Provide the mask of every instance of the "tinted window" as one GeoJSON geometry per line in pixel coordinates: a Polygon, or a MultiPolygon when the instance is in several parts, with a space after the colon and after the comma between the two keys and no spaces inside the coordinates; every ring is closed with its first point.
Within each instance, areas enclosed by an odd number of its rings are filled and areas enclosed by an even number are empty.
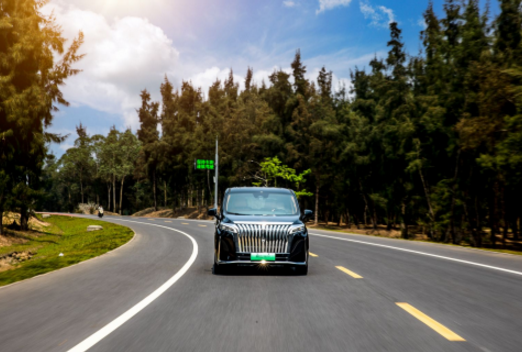
{"type": "Polygon", "coordinates": [[[261,191],[242,191],[229,193],[226,200],[225,210],[228,213],[236,215],[274,215],[279,216],[298,215],[298,208],[296,199],[294,195],[289,193],[272,192],[270,191],[265,190],[261,191]]]}

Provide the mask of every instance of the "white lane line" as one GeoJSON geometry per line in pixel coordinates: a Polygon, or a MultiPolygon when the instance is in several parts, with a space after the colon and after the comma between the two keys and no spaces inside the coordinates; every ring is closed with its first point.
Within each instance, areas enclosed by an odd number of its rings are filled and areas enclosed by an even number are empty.
{"type": "Polygon", "coordinates": [[[172,220],[180,221],[197,222],[203,222],[207,223],[212,222],[216,222],[213,220],[200,220],[186,219],[170,218],[172,220]]]}
{"type": "Polygon", "coordinates": [[[198,247],[197,243],[193,237],[186,233],[169,227],[155,224],[145,223],[135,221],[123,220],[117,219],[121,221],[143,224],[159,227],[180,233],[191,239],[193,246],[193,250],[189,259],[179,271],[166,282],[148,296],[105,326],[68,351],[69,352],[83,352],[88,350],[100,341],[118,328],[146,307],[160,296],[166,291],[184,275],[195,261],[198,254],[198,247]]]}
{"type": "Polygon", "coordinates": [[[522,272],[488,265],[455,258],[432,254],[424,252],[391,246],[362,241],[351,239],[325,235],[310,233],[310,235],[333,239],[344,241],[385,248],[416,254],[437,258],[460,263],[486,268],[499,271],[522,276],[522,272]]]}

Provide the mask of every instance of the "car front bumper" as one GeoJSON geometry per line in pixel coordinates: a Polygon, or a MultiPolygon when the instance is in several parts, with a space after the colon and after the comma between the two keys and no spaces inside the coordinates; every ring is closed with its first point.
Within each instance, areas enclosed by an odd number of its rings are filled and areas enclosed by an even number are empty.
{"type": "Polygon", "coordinates": [[[308,261],[308,238],[307,233],[298,234],[293,236],[289,248],[289,253],[275,253],[275,260],[251,260],[251,253],[245,253],[237,252],[236,240],[233,234],[224,232],[217,234],[215,238],[215,255],[216,263],[221,264],[265,265],[291,265],[295,266],[300,265],[307,265],[308,261]]]}

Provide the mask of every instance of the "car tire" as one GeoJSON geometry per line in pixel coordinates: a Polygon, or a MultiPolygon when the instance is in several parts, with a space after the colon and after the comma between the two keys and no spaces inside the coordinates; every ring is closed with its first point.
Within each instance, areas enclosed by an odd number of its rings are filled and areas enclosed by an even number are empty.
{"type": "Polygon", "coordinates": [[[216,263],[214,263],[213,268],[213,274],[216,275],[220,275],[224,273],[224,269],[223,266],[216,263]]]}
{"type": "Polygon", "coordinates": [[[308,273],[308,264],[307,264],[303,266],[297,266],[295,267],[295,271],[296,275],[306,276],[308,273]]]}

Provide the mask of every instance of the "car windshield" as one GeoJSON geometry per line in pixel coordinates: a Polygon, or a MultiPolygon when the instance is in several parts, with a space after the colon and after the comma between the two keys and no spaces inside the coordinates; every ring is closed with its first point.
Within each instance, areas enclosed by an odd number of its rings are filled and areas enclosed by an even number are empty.
{"type": "Polygon", "coordinates": [[[241,191],[229,193],[226,200],[225,211],[230,214],[237,215],[244,215],[283,216],[298,215],[298,208],[296,199],[292,193],[283,193],[264,190],[262,191],[241,191]]]}

